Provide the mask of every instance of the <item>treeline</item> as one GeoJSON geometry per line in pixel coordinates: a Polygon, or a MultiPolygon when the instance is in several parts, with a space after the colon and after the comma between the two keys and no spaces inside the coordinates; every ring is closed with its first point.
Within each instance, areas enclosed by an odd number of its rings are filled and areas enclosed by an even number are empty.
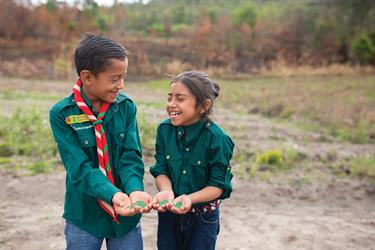
{"type": "Polygon", "coordinates": [[[64,1],[48,0],[47,3],[35,6],[30,1],[20,0],[0,0],[0,71],[4,74],[11,74],[23,67],[32,75],[54,77],[65,77],[70,75],[71,55],[78,40],[85,32],[103,33],[123,43],[129,50],[132,63],[132,73],[146,75],[158,75],[187,68],[200,68],[222,73],[255,73],[262,69],[270,69],[278,64],[289,66],[310,65],[319,67],[336,63],[355,64],[375,64],[375,1],[369,0],[243,0],[152,0],[147,3],[122,4],[114,0],[112,6],[100,6],[93,0],[76,1],[68,3],[64,1]]]}

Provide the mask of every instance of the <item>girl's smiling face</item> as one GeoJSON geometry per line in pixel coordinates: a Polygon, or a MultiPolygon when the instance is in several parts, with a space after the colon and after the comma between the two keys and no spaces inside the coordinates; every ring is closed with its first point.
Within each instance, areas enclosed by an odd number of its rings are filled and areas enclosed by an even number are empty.
{"type": "Polygon", "coordinates": [[[168,99],[166,107],[166,111],[171,119],[172,124],[175,126],[183,126],[190,125],[200,120],[201,116],[203,112],[203,107],[196,107],[196,98],[185,85],[180,82],[175,82],[170,85],[170,91],[168,94],[168,99]]]}

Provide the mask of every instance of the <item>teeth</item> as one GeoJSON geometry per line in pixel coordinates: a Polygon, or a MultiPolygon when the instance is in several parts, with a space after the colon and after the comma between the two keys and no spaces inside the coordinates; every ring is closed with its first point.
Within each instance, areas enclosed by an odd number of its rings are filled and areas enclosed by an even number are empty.
{"type": "Polygon", "coordinates": [[[169,114],[174,115],[178,115],[180,113],[176,112],[172,112],[169,114]]]}

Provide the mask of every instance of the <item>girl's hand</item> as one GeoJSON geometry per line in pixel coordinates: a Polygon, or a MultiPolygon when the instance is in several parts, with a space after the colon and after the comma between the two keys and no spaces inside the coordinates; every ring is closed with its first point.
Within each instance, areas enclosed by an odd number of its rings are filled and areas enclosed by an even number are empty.
{"type": "Polygon", "coordinates": [[[185,195],[182,195],[178,197],[172,202],[172,205],[169,209],[168,207],[169,211],[170,211],[176,214],[185,214],[190,211],[190,210],[192,206],[192,202],[189,196],[185,195]]]}
{"type": "Polygon", "coordinates": [[[132,216],[136,214],[137,213],[135,209],[129,209],[127,208],[131,206],[131,201],[129,197],[129,196],[124,193],[120,192],[116,192],[112,199],[113,206],[117,214],[123,216],[132,216]]]}
{"type": "Polygon", "coordinates": [[[140,191],[135,191],[131,193],[130,194],[130,198],[132,205],[137,213],[149,213],[152,208],[152,199],[151,195],[146,192],[140,191]]]}
{"type": "Polygon", "coordinates": [[[169,190],[164,190],[166,191],[161,191],[154,196],[153,201],[153,205],[152,207],[159,212],[163,212],[167,211],[168,208],[172,206],[172,202],[174,198],[174,194],[173,191],[169,190]]]}

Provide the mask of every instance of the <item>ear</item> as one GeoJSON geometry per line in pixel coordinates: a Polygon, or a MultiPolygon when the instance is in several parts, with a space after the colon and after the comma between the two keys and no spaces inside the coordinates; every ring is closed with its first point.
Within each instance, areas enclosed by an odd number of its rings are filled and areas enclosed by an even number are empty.
{"type": "Polygon", "coordinates": [[[202,115],[204,113],[211,108],[212,104],[212,101],[210,99],[206,99],[203,104],[203,111],[202,115]]]}
{"type": "Polygon", "coordinates": [[[81,80],[84,83],[82,84],[88,85],[88,86],[92,84],[94,77],[94,75],[88,70],[82,70],[79,75],[81,80]]]}

